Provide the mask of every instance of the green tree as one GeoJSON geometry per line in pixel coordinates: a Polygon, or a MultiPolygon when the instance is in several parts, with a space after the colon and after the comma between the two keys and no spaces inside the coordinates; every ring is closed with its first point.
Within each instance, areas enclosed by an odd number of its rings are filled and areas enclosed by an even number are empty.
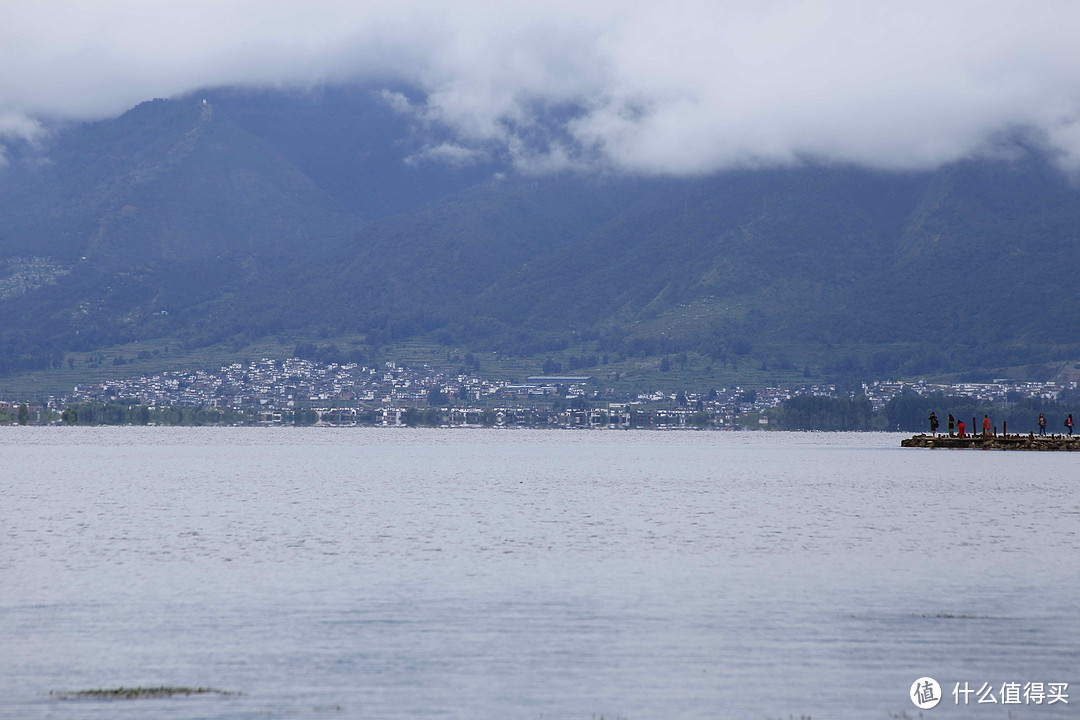
{"type": "Polygon", "coordinates": [[[786,400],[776,416],[776,422],[779,429],[794,430],[856,431],[869,430],[873,413],[871,404],[865,396],[860,396],[854,399],[811,396],[800,396],[786,400]]]}
{"type": "Polygon", "coordinates": [[[549,357],[544,363],[542,370],[545,375],[558,375],[562,370],[562,364],[549,357]]]}
{"type": "Polygon", "coordinates": [[[30,412],[28,406],[24,403],[19,406],[17,412],[17,421],[19,425],[28,425],[30,418],[30,412]]]}
{"type": "Polygon", "coordinates": [[[299,410],[294,413],[294,424],[298,426],[311,426],[318,422],[319,417],[317,411],[310,409],[301,411],[299,410]]]}

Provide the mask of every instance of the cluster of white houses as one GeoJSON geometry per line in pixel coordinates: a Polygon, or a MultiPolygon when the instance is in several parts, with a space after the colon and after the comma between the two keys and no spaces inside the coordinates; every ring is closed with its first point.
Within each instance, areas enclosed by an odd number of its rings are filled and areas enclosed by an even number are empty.
{"type": "MultiPolygon", "coordinates": [[[[740,387],[718,388],[705,393],[659,390],[628,395],[602,386],[588,375],[533,375],[520,382],[487,379],[464,372],[446,373],[427,366],[410,367],[389,362],[376,367],[356,364],[321,364],[299,358],[236,363],[213,371],[168,372],[76,387],[70,396],[51,399],[49,405],[57,410],[79,402],[137,402],[153,408],[181,406],[226,409],[243,412],[258,422],[270,424],[292,422],[300,411],[326,425],[352,425],[356,424],[533,427],[628,428],[643,424],[661,428],[702,427],[733,428],[743,424],[768,424],[767,411],[796,396],[852,397],[831,385],[811,385],[794,388],[769,387],[747,391],[740,387]]],[[[996,402],[1015,395],[1055,399],[1065,387],[1051,383],[1017,383],[999,379],[991,383],[942,385],[923,382],[876,381],[861,388],[877,410],[902,393],[958,395],[996,402]]]]}
{"type": "MultiPolygon", "coordinates": [[[[325,364],[295,358],[284,360],[264,359],[245,364],[237,363],[212,371],[182,371],[138,376],[78,387],[69,396],[51,399],[50,405],[56,409],[83,402],[137,402],[153,408],[182,406],[239,410],[265,423],[289,422],[298,411],[316,412],[319,422],[332,425],[365,424],[413,424],[422,409],[424,424],[463,425],[594,427],[630,427],[647,411],[651,424],[661,427],[689,427],[701,423],[701,413],[707,412],[713,425],[730,426],[737,415],[778,405],[798,391],[769,388],[748,395],[741,387],[723,388],[707,393],[664,391],[627,395],[602,386],[589,375],[533,375],[520,382],[493,380],[466,373],[443,373],[426,366],[410,367],[389,362],[377,367],[354,364],[325,364]]],[[[814,387],[812,392],[829,393],[836,388],[814,387]]]]}

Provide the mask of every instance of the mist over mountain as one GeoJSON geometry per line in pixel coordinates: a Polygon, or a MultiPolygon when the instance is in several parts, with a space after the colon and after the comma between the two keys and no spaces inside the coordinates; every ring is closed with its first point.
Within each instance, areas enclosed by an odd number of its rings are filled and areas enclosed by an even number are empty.
{"type": "Polygon", "coordinates": [[[809,161],[783,167],[733,170],[683,177],[580,171],[521,173],[510,153],[456,153],[452,136],[400,108],[409,90],[343,86],[312,91],[220,89],[142,103],[115,119],[59,125],[32,143],[10,144],[0,175],[0,372],[61,365],[69,353],[158,338],[195,348],[225,341],[239,346],[265,337],[360,335],[373,347],[406,339],[537,358],[585,345],[615,358],[692,352],[719,366],[753,363],[805,370],[808,377],[883,377],[1038,365],[1080,357],[1080,326],[1074,306],[1079,265],[1080,193],[1045,147],[1016,141],[1008,154],[952,162],[934,170],[889,171],[809,161]]]}

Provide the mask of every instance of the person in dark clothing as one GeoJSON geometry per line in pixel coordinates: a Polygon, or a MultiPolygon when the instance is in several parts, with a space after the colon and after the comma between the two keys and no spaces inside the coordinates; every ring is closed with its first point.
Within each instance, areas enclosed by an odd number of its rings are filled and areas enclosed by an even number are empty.
{"type": "Polygon", "coordinates": [[[1041,436],[1045,435],[1047,421],[1044,414],[1040,412],[1038,420],[1039,431],[1041,436]]]}
{"type": "Polygon", "coordinates": [[[936,431],[939,425],[939,423],[935,413],[932,411],[929,416],[928,419],[930,423],[931,433],[936,435],[936,431]]]}
{"type": "Polygon", "coordinates": [[[949,436],[952,437],[954,434],[955,421],[954,416],[950,413],[947,420],[947,427],[949,436]]]}

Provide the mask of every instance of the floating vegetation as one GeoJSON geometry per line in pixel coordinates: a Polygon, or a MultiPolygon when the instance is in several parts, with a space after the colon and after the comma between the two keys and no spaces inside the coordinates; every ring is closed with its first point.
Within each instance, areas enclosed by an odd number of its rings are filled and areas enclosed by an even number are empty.
{"type": "Polygon", "coordinates": [[[124,687],[82,690],[67,692],[50,691],[50,695],[62,700],[85,699],[124,700],[167,698],[178,696],[205,695],[210,694],[226,696],[239,695],[240,693],[211,688],[199,687],[195,688],[187,687],[160,686],[156,687],[136,687],[130,688],[124,687]]]}
{"type": "Polygon", "coordinates": [[[940,612],[933,615],[921,615],[925,618],[948,619],[990,619],[989,616],[983,616],[967,614],[956,614],[945,612],[940,612]]]}

